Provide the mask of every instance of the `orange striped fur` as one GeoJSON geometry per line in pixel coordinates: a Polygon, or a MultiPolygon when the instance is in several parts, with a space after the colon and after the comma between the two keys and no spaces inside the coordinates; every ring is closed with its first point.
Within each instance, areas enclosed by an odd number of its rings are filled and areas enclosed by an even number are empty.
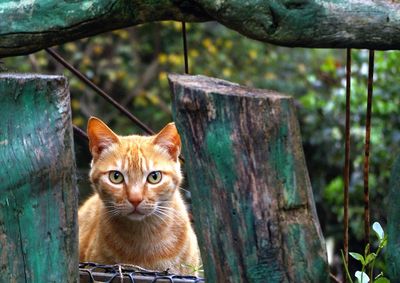
{"type": "Polygon", "coordinates": [[[89,145],[93,158],[90,174],[90,179],[95,192],[82,206],[79,210],[79,245],[80,261],[90,261],[107,264],[121,263],[138,265],[147,269],[162,270],[169,268],[172,272],[181,273],[192,273],[192,267],[200,267],[200,256],[196,237],[191,226],[186,208],[179,189],[182,180],[182,176],[178,157],[180,152],[180,138],[174,124],[170,123],[156,135],[147,137],[134,135],[128,136],[119,136],[114,133],[99,119],[92,117],[88,124],[89,145]],[[159,183],[153,183],[159,179],[159,173],[151,173],[160,171],[161,177],[159,183]],[[117,170],[120,174],[113,172],[117,170]]]}

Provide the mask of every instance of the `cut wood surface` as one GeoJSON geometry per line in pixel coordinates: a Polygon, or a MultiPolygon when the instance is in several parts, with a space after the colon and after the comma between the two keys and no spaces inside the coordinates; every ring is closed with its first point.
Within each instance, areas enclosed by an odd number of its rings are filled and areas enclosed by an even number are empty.
{"type": "Polygon", "coordinates": [[[246,1],[238,0],[227,1],[197,0],[188,1],[180,0],[109,0],[58,1],[40,0],[24,0],[18,1],[0,0],[0,57],[27,54],[48,47],[109,31],[153,21],[174,20],[191,22],[202,21],[216,21],[251,38],[279,45],[294,47],[349,48],[390,49],[400,49],[400,3],[396,0],[377,1],[371,0],[270,0],[263,1],[253,0],[246,1]]]}
{"type": "Polygon", "coordinates": [[[392,283],[400,283],[400,155],[394,164],[392,171],[388,201],[388,218],[387,229],[388,241],[386,253],[386,260],[389,276],[392,283]]]}
{"type": "Polygon", "coordinates": [[[68,86],[65,77],[55,76],[8,74],[0,74],[0,233],[0,282],[78,282],[77,207],[77,195],[73,154],[72,129],[68,86]]]}
{"type": "Polygon", "coordinates": [[[189,187],[192,194],[193,212],[205,270],[205,276],[208,282],[329,282],[329,275],[325,245],[317,217],[310,183],[303,153],[299,127],[292,98],[275,92],[244,87],[225,81],[202,76],[170,75],[169,79],[173,95],[173,111],[177,128],[181,134],[189,187]]]}

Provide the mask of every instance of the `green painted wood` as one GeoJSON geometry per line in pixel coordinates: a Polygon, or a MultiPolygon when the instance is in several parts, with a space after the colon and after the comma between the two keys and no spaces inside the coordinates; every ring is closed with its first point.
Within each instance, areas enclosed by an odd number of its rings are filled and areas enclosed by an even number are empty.
{"type": "Polygon", "coordinates": [[[80,1],[26,0],[18,1],[0,0],[0,58],[5,56],[27,54],[51,46],[121,28],[141,24],[147,22],[166,20],[179,20],[198,21],[196,4],[190,4],[190,13],[185,13],[187,4],[171,0],[86,0],[80,1]]]}
{"type": "Polygon", "coordinates": [[[73,155],[72,128],[68,85],[65,77],[57,76],[11,74],[0,74],[0,221],[0,282],[78,282],[77,206],[77,194],[75,178],[75,168],[73,155]]]}
{"type": "Polygon", "coordinates": [[[297,47],[347,48],[400,49],[400,5],[399,1],[321,0],[268,0],[264,1],[254,0],[247,1],[237,0],[226,1],[200,0],[187,1],[183,0],[91,0],[76,1],[28,0],[16,1],[0,0],[0,57],[25,54],[55,45],[112,30],[154,21],[169,20],[184,20],[188,22],[210,20],[214,20],[251,38],[279,45],[297,47]]]}
{"type": "Polygon", "coordinates": [[[320,229],[303,152],[299,127],[292,98],[275,92],[244,87],[226,81],[199,76],[170,75],[169,79],[173,95],[173,111],[176,124],[181,136],[189,185],[192,195],[193,211],[207,282],[329,282],[327,259],[324,240],[320,229]]]}
{"type": "Polygon", "coordinates": [[[392,283],[400,283],[400,155],[394,164],[392,171],[391,179],[390,188],[388,199],[389,200],[388,207],[388,219],[387,228],[388,242],[386,252],[386,262],[390,279],[392,283]]]}

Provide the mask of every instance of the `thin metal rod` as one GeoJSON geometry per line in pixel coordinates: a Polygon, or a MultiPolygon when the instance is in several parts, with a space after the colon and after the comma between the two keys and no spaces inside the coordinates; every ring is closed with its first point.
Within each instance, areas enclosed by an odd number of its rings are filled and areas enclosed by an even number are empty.
{"type": "MultiPolygon", "coordinates": [[[[343,238],[344,244],[344,248],[345,264],[348,264],[348,253],[349,231],[349,218],[348,214],[349,206],[349,190],[350,168],[350,109],[351,87],[351,49],[347,49],[346,56],[346,109],[345,111],[346,115],[345,122],[345,149],[344,172],[344,234],[343,238]]],[[[344,282],[346,282],[346,278],[345,276],[344,282]]]]}
{"type": "Polygon", "coordinates": [[[333,282],[338,283],[342,283],[336,276],[331,273],[329,273],[329,275],[333,282]]]}
{"type": "Polygon", "coordinates": [[[185,74],[189,74],[189,68],[188,57],[187,42],[186,29],[186,25],[184,21],[182,21],[182,32],[183,48],[184,54],[185,74]]]}
{"type": "Polygon", "coordinates": [[[366,124],[365,128],[366,132],[365,133],[364,170],[364,229],[365,243],[368,244],[370,235],[370,221],[369,198],[369,166],[370,144],[371,118],[372,112],[372,106],[373,84],[374,62],[374,50],[370,50],[369,53],[368,83],[367,90],[368,94],[367,103],[366,124]]]}
{"type": "Polygon", "coordinates": [[[81,129],[75,125],[73,125],[73,129],[74,133],[80,137],[84,140],[88,141],[88,137],[86,133],[81,129]]]}
{"type": "Polygon", "coordinates": [[[149,127],[142,122],[135,116],[133,115],[121,105],[110,96],[91,81],[84,75],[78,70],[69,63],[60,55],[57,52],[50,48],[44,49],[57,61],[70,71],[75,75],[83,82],[98,94],[104,98],[132,121],[143,130],[148,134],[152,135],[155,133],[149,127]]]}

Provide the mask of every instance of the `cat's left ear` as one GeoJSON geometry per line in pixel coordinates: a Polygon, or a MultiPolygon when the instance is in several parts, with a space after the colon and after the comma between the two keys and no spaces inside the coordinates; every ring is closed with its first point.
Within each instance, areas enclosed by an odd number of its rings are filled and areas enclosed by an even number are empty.
{"type": "Polygon", "coordinates": [[[103,150],[109,147],[115,143],[119,142],[118,136],[103,122],[99,119],[95,117],[90,117],[88,124],[87,130],[89,141],[89,147],[91,152],[94,159],[97,159],[103,150]]]}
{"type": "Polygon", "coordinates": [[[175,123],[169,123],[157,134],[153,142],[155,144],[167,150],[170,155],[173,159],[175,161],[177,161],[180,154],[181,148],[181,140],[178,132],[176,128],[175,123]]]}

